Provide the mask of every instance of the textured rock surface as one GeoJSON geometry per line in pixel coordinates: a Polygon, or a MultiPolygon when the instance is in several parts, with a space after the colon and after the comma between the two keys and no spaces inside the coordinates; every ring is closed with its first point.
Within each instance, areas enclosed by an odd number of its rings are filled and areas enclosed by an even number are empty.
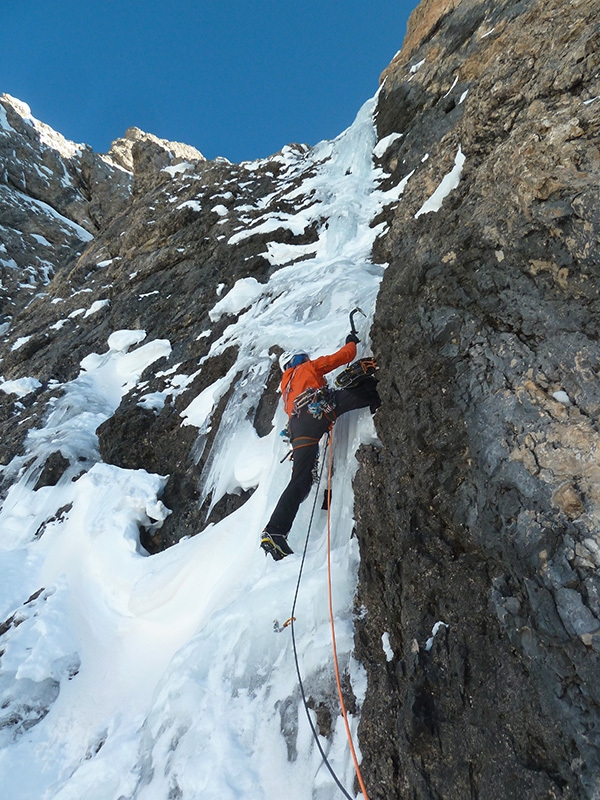
{"type": "Polygon", "coordinates": [[[598,693],[600,643],[598,445],[599,380],[600,100],[600,29],[594,2],[463,2],[423,4],[414,14],[405,47],[385,72],[377,123],[381,137],[396,133],[381,160],[395,179],[411,175],[376,256],[389,265],[381,289],[373,334],[386,401],[375,419],[383,447],[362,454],[356,505],[362,559],[360,601],[366,610],[357,632],[357,648],[368,669],[369,689],[361,725],[361,745],[373,798],[563,798],[600,796],[600,697],[598,693]],[[460,182],[437,212],[417,213],[453,167],[459,148],[466,158],[460,182]],[[394,657],[387,661],[380,640],[387,631],[394,657]],[[444,621],[429,649],[425,646],[437,621],[444,621]]]}

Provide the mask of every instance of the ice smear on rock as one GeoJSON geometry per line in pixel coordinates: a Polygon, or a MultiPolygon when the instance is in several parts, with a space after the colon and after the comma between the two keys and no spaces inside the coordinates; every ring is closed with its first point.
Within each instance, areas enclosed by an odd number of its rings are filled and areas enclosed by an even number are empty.
{"type": "Polygon", "coordinates": [[[41,382],[35,378],[27,377],[23,378],[0,382],[0,390],[7,394],[14,394],[19,397],[24,397],[41,387],[41,382]]]}
{"type": "Polygon", "coordinates": [[[433,194],[415,214],[415,218],[427,213],[439,211],[442,206],[443,201],[459,184],[465,160],[466,159],[459,145],[453,169],[445,176],[433,194]]]}

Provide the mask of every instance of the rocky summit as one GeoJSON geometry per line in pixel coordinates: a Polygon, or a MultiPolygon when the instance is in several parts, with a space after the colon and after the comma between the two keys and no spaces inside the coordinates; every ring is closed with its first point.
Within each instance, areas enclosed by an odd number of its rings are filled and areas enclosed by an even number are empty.
{"type": "MultiPolygon", "coordinates": [[[[382,407],[354,434],[342,427],[338,447],[358,469],[339,470],[339,512],[347,578],[346,692],[358,729],[362,773],[371,800],[595,800],[600,794],[600,22],[594,0],[424,0],[411,16],[404,45],[382,75],[379,91],[345,134],[312,148],[294,143],[256,162],[208,161],[194,148],[130,128],[104,156],[63,137],[33,117],[27,105],[5,94],[0,99],[0,493],[0,547],[11,553],[8,573],[29,576],[56,532],[88,530],[79,504],[104,475],[116,496],[132,475],[152,475],[154,498],[124,530],[147,563],[209,537],[246,513],[249,545],[234,544],[253,565],[264,517],[261,485],[272,502],[286,482],[274,445],[280,419],[277,356],[293,346],[331,353],[343,343],[349,310],[360,304],[369,318],[362,345],[377,357],[382,407]]],[[[57,643],[32,624],[25,653],[58,648],[52,668],[20,671],[10,642],[61,595],[49,555],[38,575],[8,580],[0,627],[0,748],[26,741],[86,674],[82,645],[57,643]]],[[[145,798],[157,775],[160,748],[171,753],[163,768],[165,797],[209,797],[176,760],[195,730],[185,710],[176,711],[168,746],[159,698],[177,710],[176,687],[204,680],[174,658],[177,680],[164,681],[121,769],[130,783],[109,782],[102,798],[145,798]]],[[[255,700],[284,747],[290,771],[304,746],[316,774],[321,759],[298,732],[302,713],[294,674],[281,692],[263,682],[278,667],[283,638],[271,636],[269,647],[226,672],[232,704],[255,700]]],[[[315,646],[308,689],[320,737],[336,759],[341,737],[328,659],[319,661],[319,632],[311,631],[304,655],[315,646]]],[[[87,785],[78,777],[109,753],[116,723],[98,722],[104,733],[62,763],[70,778],[55,776],[46,796],[65,798],[87,785]]],[[[257,759],[239,715],[231,725],[250,752],[248,769],[227,780],[246,798],[279,798],[283,789],[248,783],[257,759]]],[[[334,798],[340,790],[320,776],[313,786],[284,787],[290,798],[334,798]]],[[[205,641],[230,661],[226,614],[205,641]]],[[[234,646],[246,652],[260,624],[231,612],[248,637],[234,646]]],[[[133,593],[123,619],[151,613],[133,593]]],[[[113,517],[136,505],[128,488],[113,517]]],[[[194,694],[207,717],[226,717],[194,694]]],[[[274,579],[255,572],[269,599],[274,579]]],[[[160,595],[166,604],[179,591],[169,585],[160,595]]],[[[237,565],[235,582],[251,569],[237,565]]],[[[284,586],[296,581],[297,561],[284,586]]]]}

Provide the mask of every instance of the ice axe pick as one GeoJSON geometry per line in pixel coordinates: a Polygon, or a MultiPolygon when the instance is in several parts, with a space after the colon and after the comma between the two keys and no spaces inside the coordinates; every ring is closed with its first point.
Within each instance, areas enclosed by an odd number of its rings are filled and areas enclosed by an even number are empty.
{"type": "Polygon", "coordinates": [[[361,308],[357,306],[349,313],[351,331],[353,335],[357,336],[357,333],[354,321],[354,316],[359,313],[366,317],[365,312],[361,308]]]}

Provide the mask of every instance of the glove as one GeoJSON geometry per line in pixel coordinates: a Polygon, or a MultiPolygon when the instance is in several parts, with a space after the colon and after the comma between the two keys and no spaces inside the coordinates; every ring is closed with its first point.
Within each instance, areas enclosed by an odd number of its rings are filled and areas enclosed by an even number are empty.
{"type": "Polygon", "coordinates": [[[360,341],[358,337],[355,333],[351,332],[346,338],[346,344],[352,342],[357,345],[360,341]]]}

